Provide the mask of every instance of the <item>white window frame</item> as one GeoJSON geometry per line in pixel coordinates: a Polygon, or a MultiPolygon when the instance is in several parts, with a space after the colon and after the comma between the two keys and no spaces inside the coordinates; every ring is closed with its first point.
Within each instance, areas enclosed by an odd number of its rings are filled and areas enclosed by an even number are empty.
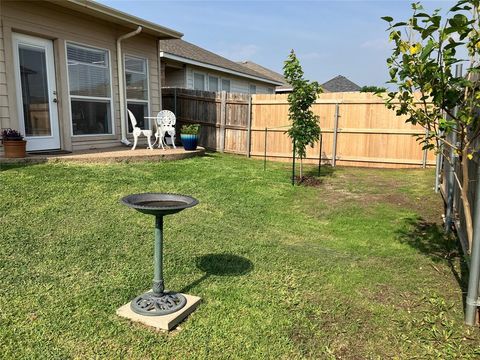
{"type": "Polygon", "coordinates": [[[231,79],[227,78],[221,78],[220,83],[220,91],[224,91],[223,86],[223,81],[228,81],[229,83],[229,88],[230,88],[228,92],[231,92],[231,86],[232,82],[231,79]]]}
{"type": "Polygon", "coordinates": [[[68,97],[68,104],[70,124],[70,133],[72,137],[88,137],[111,136],[115,136],[115,129],[113,95],[113,88],[112,65],[111,51],[107,48],[103,48],[77,42],[69,41],[65,41],[65,48],[66,70],[67,83],[68,97]],[[67,49],[69,45],[84,48],[90,48],[96,50],[102,50],[107,52],[109,60],[108,65],[109,65],[110,87],[110,98],[94,97],[73,95],[73,99],[90,99],[94,101],[101,101],[110,100],[110,119],[111,131],[110,133],[96,134],[86,134],[76,135],[73,133],[72,110],[71,106],[72,96],[70,93],[70,84],[68,62],[68,54],[67,49]]]}
{"type": "Polygon", "coordinates": [[[198,90],[196,89],[195,88],[195,75],[202,75],[204,78],[204,85],[203,90],[199,90],[202,91],[206,91],[206,89],[208,85],[207,83],[208,77],[206,73],[195,71],[193,71],[193,90],[198,90]]]}
{"type": "Polygon", "coordinates": [[[208,91],[214,91],[210,89],[210,77],[218,79],[217,80],[217,88],[216,92],[219,92],[220,90],[220,77],[216,75],[212,74],[207,74],[208,84],[208,91]]]}
{"type": "MultiPolygon", "coordinates": [[[[124,53],[123,58],[124,70],[123,68],[124,75],[123,82],[124,80],[125,98],[126,96],[125,103],[128,110],[128,103],[130,102],[136,104],[147,104],[147,116],[150,116],[150,92],[149,71],[149,67],[148,58],[130,54],[128,53],[124,53]],[[147,100],[141,99],[128,99],[127,93],[126,82],[126,57],[128,57],[143,60],[145,61],[146,68],[147,88],[147,100]]],[[[128,130],[128,120],[129,122],[128,114],[126,114],[126,118],[127,124],[126,123],[127,133],[132,134],[128,130]]],[[[151,119],[146,119],[148,123],[149,127],[147,128],[152,129],[151,124],[151,119]]]]}

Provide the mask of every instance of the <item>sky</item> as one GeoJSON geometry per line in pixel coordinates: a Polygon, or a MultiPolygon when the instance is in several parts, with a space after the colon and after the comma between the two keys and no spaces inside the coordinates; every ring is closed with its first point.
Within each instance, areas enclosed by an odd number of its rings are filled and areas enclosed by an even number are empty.
{"type": "MultiPolygon", "coordinates": [[[[98,0],[103,4],[184,33],[184,40],[235,61],[250,60],[282,74],[283,63],[292,49],[296,52],[307,78],[322,83],[338,75],[345,76],[361,86],[368,85],[384,86],[389,77],[385,61],[391,52],[391,43],[388,42],[387,23],[380,19],[383,16],[390,16],[397,20],[405,20],[412,14],[411,5],[413,1],[403,0],[377,0],[283,1],[279,0],[249,1],[193,1],[135,0],[98,0]]],[[[421,1],[427,11],[439,8],[446,10],[452,6],[454,1],[421,1]]]]}

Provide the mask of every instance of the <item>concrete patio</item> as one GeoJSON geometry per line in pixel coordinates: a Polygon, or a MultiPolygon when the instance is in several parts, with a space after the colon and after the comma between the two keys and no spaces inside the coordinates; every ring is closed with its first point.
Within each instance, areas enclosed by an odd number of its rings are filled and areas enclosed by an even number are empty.
{"type": "Polygon", "coordinates": [[[44,154],[29,154],[24,158],[8,158],[0,157],[0,164],[44,163],[51,162],[83,162],[87,163],[129,162],[152,161],[167,161],[184,159],[196,156],[203,156],[205,153],[205,148],[199,147],[193,151],[186,151],[183,147],[171,148],[165,150],[156,148],[154,150],[138,148],[132,151],[130,148],[122,147],[114,147],[116,148],[94,149],[69,153],[60,153],[56,154],[52,153],[44,154]]]}

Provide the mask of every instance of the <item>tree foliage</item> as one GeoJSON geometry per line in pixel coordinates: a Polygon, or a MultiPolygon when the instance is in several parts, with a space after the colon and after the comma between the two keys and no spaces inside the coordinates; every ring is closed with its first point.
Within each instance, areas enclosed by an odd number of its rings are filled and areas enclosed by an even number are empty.
{"type": "Polygon", "coordinates": [[[380,87],[372,85],[373,86],[363,86],[360,90],[360,92],[364,92],[365,93],[370,92],[375,93],[377,94],[386,92],[388,90],[384,87],[380,87]]]}
{"type": "MultiPolygon", "coordinates": [[[[388,93],[387,106],[396,110],[397,115],[407,115],[407,122],[420,125],[426,129],[427,135],[420,139],[424,148],[439,151],[450,148],[458,158],[461,175],[456,177],[460,187],[467,226],[467,231],[470,244],[472,239],[472,215],[470,203],[467,195],[470,182],[468,163],[478,151],[478,141],[480,130],[478,113],[480,97],[479,67],[480,41],[479,20],[480,0],[460,0],[449,11],[443,20],[439,8],[429,15],[419,3],[412,4],[413,15],[406,21],[394,22],[393,18],[388,16],[381,18],[389,23],[389,38],[395,45],[392,54],[387,60],[391,81],[399,89],[388,93]],[[454,65],[464,63],[467,68],[465,76],[455,76],[454,65]],[[457,141],[451,140],[454,133],[457,141]]],[[[447,156],[447,160],[451,163],[455,160],[447,156]]],[[[447,155],[451,152],[445,151],[447,155]]]]}
{"type": "Polygon", "coordinates": [[[286,80],[292,87],[292,92],[288,95],[289,109],[289,118],[291,122],[291,126],[287,133],[293,141],[295,154],[299,157],[301,161],[306,157],[306,147],[309,146],[313,147],[318,140],[321,132],[318,116],[316,116],[310,108],[316,99],[318,94],[323,91],[317,81],[310,82],[304,78],[304,73],[293,49],[284,64],[284,75],[286,80]]]}

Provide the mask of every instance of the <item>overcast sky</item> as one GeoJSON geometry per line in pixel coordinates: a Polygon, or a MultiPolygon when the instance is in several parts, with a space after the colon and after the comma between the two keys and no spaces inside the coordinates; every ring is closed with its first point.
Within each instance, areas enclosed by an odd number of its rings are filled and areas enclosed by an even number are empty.
{"type": "MultiPolygon", "coordinates": [[[[390,45],[387,40],[386,24],[380,17],[389,15],[398,20],[406,20],[411,13],[411,1],[402,0],[310,1],[167,1],[159,0],[100,0],[103,4],[184,33],[183,39],[211,51],[235,61],[251,60],[275,71],[282,73],[283,62],[292,48],[296,51],[308,79],[324,82],[337,75],[343,75],[360,85],[374,85],[381,86],[389,79],[385,61],[390,52],[390,45]]],[[[429,10],[440,8],[447,10],[455,2],[445,1],[423,1],[425,8],[429,10]]]]}

